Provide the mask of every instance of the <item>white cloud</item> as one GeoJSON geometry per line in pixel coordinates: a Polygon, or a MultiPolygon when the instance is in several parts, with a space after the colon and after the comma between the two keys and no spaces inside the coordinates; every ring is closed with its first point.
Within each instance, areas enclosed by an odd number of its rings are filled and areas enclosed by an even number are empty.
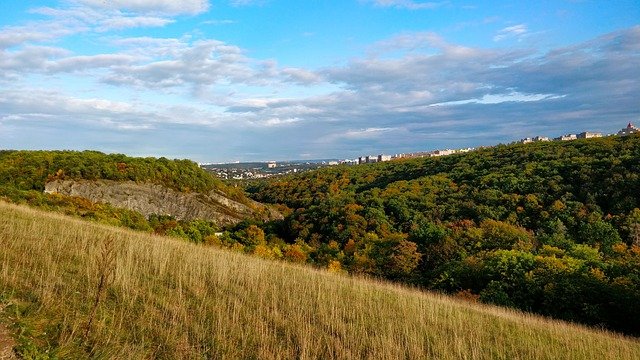
{"type": "MultiPolygon", "coordinates": [[[[141,130],[155,128],[169,124],[194,125],[215,127],[223,123],[233,121],[229,116],[219,112],[211,111],[194,106],[180,105],[168,106],[143,103],[135,101],[116,101],[100,98],[83,98],[64,94],[59,92],[36,89],[23,89],[0,93],[0,118],[7,120],[13,120],[30,121],[35,119],[52,123],[63,122],[70,123],[79,128],[96,127],[108,127],[123,130],[141,130]]],[[[73,131],[73,127],[67,129],[73,131]]]]}
{"type": "Polygon", "coordinates": [[[98,10],[87,7],[73,7],[61,8],[39,7],[28,10],[31,14],[46,15],[47,19],[29,22],[26,26],[6,26],[0,28],[0,49],[5,49],[30,44],[54,41],[63,37],[81,33],[102,32],[113,30],[121,30],[126,28],[147,27],[160,27],[174,22],[174,20],[159,16],[146,16],[134,15],[117,10],[98,10]]]}
{"type": "Polygon", "coordinates": [[[237,22],[236,21],[228,19],[224,19],[220,20],[209,20],[203,21],[199,24],[206,25],[225,25],[234,24],[237,22]]]}
{"type": "Polygon", "coordinates": [[[44,46],[25,46],[20,49],[15,51],[0,50],[0,78],[15,78],[22,74],[27,74],[35,72],[45,72],[50,58],[65,56],[70,53],[66,50],[61,48],[44,46]]]}
{"type": "Polygon", "coordinates": [[[498,32],[493,38],[494,41],[498,42],[506,39],[515,38],[519,40],[523,38],[524,36],[528,34],[528,30],[526,24],[519,24],[507,27],[506,27],[498,31],[498,32]]]}
{"type": "Polygon", "coordinates": [[[369,138],[382,136],[382,135],[391,131],[398,130],[395,128],[388,128],[390,127],[383,128],[379,128],[371,127],[373,128],[368,128],[357,130],[350,130],[345,132],[342,136],[349,138],[369,138]]]}
{"type": "Polygon", "coordinates": [[[452,101],[441,103],[435,103],[428,106],[453,106],[469,104],[498,104],[506,102],[527,102],[547,100],[558,99],[564,97],[564,95],[544,94],[525,94],[518,92],[509,92],[511,93],[495,94],[485,94],[480,98],[452,101]]]}
{"type": "Polygon", "coordinates": [[[131,37],[129,38],[120,38],[114,39],[110,42],[115,46],[122,47],[126,53],[149,58],[150,59],[156,58],[177,57],[189,47],[188,39],[164,38],[142,37],[131,37]]]}
{"type": "Polygon", "coordinates": [[[85,99],[66,96],[53,91],[45,91],[34,89],[27,91],[8,91],[0,95],[0,104],[3,110],[1,115],[15,117],[25,120],[32,118],[34,114],[47,114],[51,121],[55,122],[64,119],[82,122],[98,124],[106,119],[123,124],[128,123],[131,117],[139,118],[144,117],[147,122],[151,118],[147,116],[134,105],[129,103],[93,98],[85,99]]]}
{"type": "Polygon", "coordinates": [[[136,16],[120,16],[118,17],[114,17],[108,18],[100,22],[100,24],[97,29],[99,31],[117,30],[126,28],[147,27],[161,27],[174,22],[174,20],[158,17],[136,16]]]}
{"type": "Polygon", "coordinates": [[[17,50],[11,51],[0,51],[0,69],[1,71],[0,78],[4,77],[7,78],[11,77],[15,78],[21,75],[39,73],[47,74],[77,72],[93,69],[108,68],[118,65],[124,65],[132,63],[140,59],[132,55],[122,54],[102,54],[86,56],[70,56],[69,51],[61,48],[40,46],[26,46],[17,50]]]}
{"type": "Polygon", "coordinates": [[[0,33],[0,49],[10,47],[16,45],[34,41],[40,41],[52,39],[60,35],[55,33],[50,33],[39,31],[34,31],[26,27],[4,27],[0,33]]]}
{"type": "Polygon", "coordinates": [[[429,54],[436,54],[440,53],[445,54],[450,57],[471,57],[479,54],[479,50],[459,45],[449,43],[438,34],[431,32],[411,32],[397,35],[387,39],[374,43],[369,50],[370,55],[375,57],[385,53],[396,52],[426,52],[429,54]]]}
{"type": "Polygon", "coordinates": [[[332,146],[344,142],[357,142],[361,143],[363,142],[373,143],[382,139],[396,135],[404,132],[404,129],[396,127],[371,127],[367,128],[355,129],[348,128],[344,129],[336,128],[332,129],[322,136],[313,139],[313,144],[320,144],[323,146],[332,146]]]}
{"type": "Polygon", "coordinates": [[[205,12],[209,9],[209,0],[106,0],[75,0],[77,3],[101,9],[108,9],[125,10],[139,12],[159,13],[168,15],[191,14],[197,14],[205,12]]]}
{"type": "Polygon", "coordinates": [[[287,125],[296,123],[301,121],[301,119],[299,118],[283,118],[273,117],[275,118],[271,118],[264,121],[260,121],[256,123],[257,125],[269,127],[287,125]]]}
{"type": "Polygon", "coordinates": [[[448,1],[440,2],[421,1],[411,0],[364,0],[367,2],[371,2],[380,7],[387,7],[402,8],[411,10],[430,9],[434,9],[442,6],[448,4],[448,1]]]}
{"type": "Polygon", "coordinates": [[[259,80],[255,76],[258,72],[250,66],[250,59],[244,56],[240,48],[214,40],[202,40],[176,50],[176,54],[169,59],[153,60],[144,64],[123,66],[114,68],[111,74],[106,77],[105,81],[112,84],[144,87],[151,88],[162,88],[188,85],[195,86],[206,86],[222,82],[245,83],[252,83],[259,80]]]}
{"type": "Polygon", "coordinates": [[[187,38],[181,39],[159,39],[143,37],[113,40],[113,44],[123,46],[125,53],[147,59],[136,63],[132,63],[109,68],[110,72],[104,76],[103,81],[112,85],[141,87],[150,89],[184,87],[200,95],[206,94],[213,85],[225,86],[233,84],[266,88],[273,86],[287,87],[291,85],[308,86],[323,83],[322,74],[301,68],[288,67],[282,68],[273,60],[261,60],[248,57],[243,49],[217,40],[199,40],[192,42],[187,38]]]}
{"type": "Polygon", "coordinates": [[[115,66],[128,64],[136,61],[138,58],[129,55],[121,54],[98,54],[100,55],[82,56],[73,56],[64,58],[54,61],[48,61],[46,65],[46,71],[51,72],[73,72],[96,68],[106,68],[115,66]]]}
{"type": "Polygon", "coordinates": [[[7,26],[0,28],[0,49],[26,44],[31,44],[53,40],[68,35],[87,30],[89,28],[83,23],[73,19],[65,19],[57,21],[48,21],[32,22],[24,26],[7,26]]]}
{"type": "Polygon", "coordinates": [[[267,0],[230,0],[229,3],[233,6],[240,6],[259,5],[264,4],[267,0]]]}
{"type": "Polygon", "coordinates": [[[289,82],[290,81],[300,84],[313,84],[322,81],[322,77],[318,73],[310,71],[305,69],[299,68],[285,68],[281,70],[281,72],[289,82]]]}

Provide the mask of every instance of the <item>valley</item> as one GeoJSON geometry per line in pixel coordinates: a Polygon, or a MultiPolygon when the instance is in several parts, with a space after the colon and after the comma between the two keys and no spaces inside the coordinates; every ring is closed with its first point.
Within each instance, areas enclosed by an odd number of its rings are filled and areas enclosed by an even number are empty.
{"type": "Polygon", "coordinates": [[[240,183],[218,180],[191,161],[133,157],[95,152],[0,151],[0,197],[19,206],[2,203],[0,298],[4,310],[2,322],[14,340],[14,353],[26,359],[34,356],[119,358],[131,350],[139,357],[189,358],[196,354],[218,358],[245,358],[247,353],[259,358],[366,358],[374,355],[451,358],[635,358],[638,347],[638,302],[640,298],[640,215],[638,189],[640,136],[628,136],[549,143],[513,144],[442,157],[402,160],[356,166],[335,166],[302,173],[240,183]]]}

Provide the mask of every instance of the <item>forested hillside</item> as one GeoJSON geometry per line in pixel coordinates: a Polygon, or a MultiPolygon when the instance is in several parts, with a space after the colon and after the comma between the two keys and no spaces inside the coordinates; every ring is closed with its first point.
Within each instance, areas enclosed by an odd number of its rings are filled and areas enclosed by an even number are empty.
{"type": "MultiPolygon", "coordinates": [[[[265,249],[275,249],[283,242],[296,247],[300,259],[316,265],[377,276],[459,295],[468,299],[509,306],[550,316],[609,328],[636,335],[640,333],[640,228],[640,137],[634,136],[492,147],[465,154],[348,167],[344,166],[250,184],[248,190],[257,201],[283,205],[284,221],[265,224],[262,228],[266,232],[265,249]]],[[[234,230],[242,233],[244,224],[234,230]]]]}
{"type": "Polygon", "coordinates": [[[204,171],[195,162],[188,160],[171,160],[164,158],[139,158],[131,157],[121,154],[106,154],[95,151],[21,151],[5,150],[0,152],[0,183],[6,186],[12,186],[20,190],[43,190],[46,182],[53,179],[75,179],[96,180],[100,179],[122,181],[127,180],[156,183],[177,190],[185,192],[194,191],[205,192],[224,185],[204,171]]]}
{"type": "Polygon", "coordinates": [[[220,230],[221,222],[212,216],[208,219],[190,219],[183,221],[162,213],[162,206],[155,206],[159,212],[148,217],[133,209],[135,205],[128,208],[111,204],[115,195],[107,193],[122,192],[119,197],[136,202],[144,202],[148,212],[152,212],[155,203],[167,200],[160,195],[173,195],[166,199],[175,199],[183,195],[176,203],[167,205],[184,206],[197,203],[186,199],[201,199],[196,205],[210,206],[199,213],[220,213],[220,218],[243,219],[248,217],[267,218],[270,211],[246,197],[242,189],[228,186],[189,160],[171,160],[164,158],[137,158],[119,154],[106,154],[95,151],[18,151],[6,150],[0,152],[0,197],[18,203],[23,203],[113,225],[125,226],[133,229],[178,236],[198,242],[220,230]],[[83,197],[43,193],[47,184],[55,184],[54,188],[76,185],[84,188],[83,197]],[[87,194],[87,188],[96,190],[97,194],[87,194]],[[164,190],[151,185],[157,185],[170,190],[164,190]],[[124,184],[120,190],[117,184],[124,184]],[[84,182],[78,184],[73,181],[84,182]]]}

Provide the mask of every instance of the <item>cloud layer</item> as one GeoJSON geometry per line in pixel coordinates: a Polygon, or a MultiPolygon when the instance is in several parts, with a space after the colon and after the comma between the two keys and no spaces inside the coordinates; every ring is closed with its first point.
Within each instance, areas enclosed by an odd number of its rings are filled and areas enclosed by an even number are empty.
{"type": "Polygon", "coordinates": [[[412,10],[429,9],[433,9],[449,3],[445,1],[441,2],[422,1],[410,0],[367,0],[365,1],[370,2],[380,7],[390,7],[407,9],[412,10]]]}
{"type": "Polygon", "coordinates": [[[196,14],[204,12],[209,9],[209,0],[107,0],[74,0],[79,4],[83,4],[93,8],[123,10],[127,11],[144,12],[158,13],[170,15],[187,14],[196,14]]]}
{"type": "MultiPolygon", "coordinates": [[[[350,157],[368,153],[393,153],[449,147],[487,145],[534,135],[556,135],[570,131],[612,131],[640,117],[637,95],[640,91],[640,26],[623,29],[573,45],[543,49],[530,45],[519,47],[483,47],[458,44],[435,32],[404,32],[370,44],[364,53],[338,64],[310,68],[280,64],[277,60],[252,57],[251,50],[217,39],[185,34],[179,37],[131,36],[119,35],[122,29],[167,26],[181,16],[203,13],[210,7],[207,1],[113,1],[81,0],[68,7],[31,9],[44,18],[27,25],[5,26],[0,33],[0,131],[8,148],[90,148],[144,155],[186,156],[203,161],[316,157],[350,157]],[[102,45],[103,52],[81,53],[66,45],[63,40],[80,34],[102,45]]],[[[529,32],[526,23],[500,28],[489,41],[522,40],[529,32]]],[[[377,6],[416,10],[437,7],[435,2],[393,1],[372,1],[377,6]]]]}

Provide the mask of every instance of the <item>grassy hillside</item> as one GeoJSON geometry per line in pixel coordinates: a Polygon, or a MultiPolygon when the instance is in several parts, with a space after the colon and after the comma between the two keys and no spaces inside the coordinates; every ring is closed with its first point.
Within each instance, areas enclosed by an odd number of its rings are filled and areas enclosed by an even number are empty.
{"type": "Polygon", "coordinates": [[[0,202],[0,310],[0,322],[6,324],[17,338],[19,354],[26,358],[182,358],[374,359],[425,358],[456,359],[640,359],[640,342],[616,335],[506,310],[464,302],[396,286],[273,262],[142,233],[82,221],[0,202]]]}
{"type": "Polygon", "coordinates": [[[475,297],[484,302],[513,307],[557,318],[580,322],[640,336],[640,281],[640,135],[559,142],[503,145],[462,154],[431,158],[405,160],[358,166],[341,166],[253,183],[249,188],[255,200],[282,205],[286,219],[263,226],[266,238],[300,246],[308,262],[321,267],[339,267],[353,273],[363,273],[435,290],[475,297]]]}

